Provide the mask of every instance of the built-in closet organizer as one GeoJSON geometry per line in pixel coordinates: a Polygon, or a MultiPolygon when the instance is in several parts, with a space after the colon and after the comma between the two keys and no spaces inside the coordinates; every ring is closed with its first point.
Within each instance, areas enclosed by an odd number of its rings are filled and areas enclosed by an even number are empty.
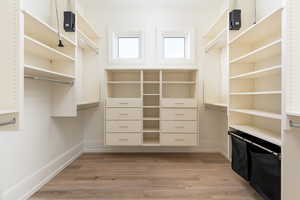
{"type": "Polygon", "coordinates": [[[61,24],[57,25],[56,11],[54,7],[49,7],[50,16],[46,19],[39,16],[24,8],[27,8],[26,1],[22,3],[18,0],[5,1],[1,5],[1,16],[3,17],[6,29],[3,33],[0,49],[5,58],[0,61],[2,66],[0,70],[2,84],[0,88],[3,93],[0,103],[0,130],[17,130],[22,122],[22,115],[24,99],[24,79],[31,79],[35,81],[44,81],[51,84],[52,94],[52,117],[77,117],[77,104],[82,105],[99,102],[99,90],[100,86],[96,68],[99,67],[95,60],[97,60],[98,44],[99,37],[87,20],[83,15],[75,12],[77,9],[77,1],[62,0],[58,1],[59,14],[58,18],[61,24]],[[63,26],[63,21],[64,11],[73,11],[76,15],[76,32],[65,32],[63,26]],[[79,65],[78,62],[79,47],[87,46],[97,53],[92,54],[85,50],[79,65]],[[59,31],[61,36],[60,38],[64,47],[59,47],[59,31]],[[87,77],[94,82],[86,83],[87,77]],[[77,45],[78,38],[80,45],[77,45]]]}
{"type": "Polygon", "coordinates": [[[197,70],[147,70],[138,70],[134,69],[120,70],[108,69],[106,72],[106,88],[105,130],[105,144],[119,146],[194,146],[198,144],[198,120],[197,97],[198,79],[197,70]]]}
{"type": "Polygon", "coordinates": [[[228,106],[228,48],[229,22],[229,9],[224,9],[221,13],[210,27],[206,34],[204,35],[204,39],[206,43],[205,50],[204,80],[204,102],[207,108],[209,108],[226,111],[228,106]]]}

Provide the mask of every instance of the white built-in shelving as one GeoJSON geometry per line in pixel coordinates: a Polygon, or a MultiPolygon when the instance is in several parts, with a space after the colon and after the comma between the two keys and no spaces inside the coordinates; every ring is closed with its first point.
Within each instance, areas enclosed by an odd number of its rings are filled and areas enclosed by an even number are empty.
{"type": "Polygon", "coordinates": [[[256,137],[280,146],[281,144],[281,130],[283,117],[282,98],[282,33],[282,29],[281,25],[283,8],[279,8],[269,14],[261,19],[255,24],[243,30],[238,34],[229,42],[230,60],[230,73],[229,79],[230,83],[229,108],[229,126],[234,129],[247,133],[256,137]]]}
{"type": "MultiPolygon", "coordinates": [[[[100,67],[98,62],[99,58],[99,44],[101,37],[92,24],[88,18],[78,11],[76,12],[77,18],[76,25],[78,38],[77,36],[78,44],[78,48],[77,52],[78,58],[77,57],[79,70],[78,71],[78,80],[77,85],[79,89],[78,103],[77,104],[78,110],[86,109],[99,106],[100,96],[100,81],[99,77],[100,71],[100,67]]],[[[110,84],[123,84],[123,83],[111,81],[110,84]]]]}
{"type": "Polygon", "coordinates": [[[210,27],[208,31],[204,36],[206,42],[205,51],[205,67],[204,74],[205,72],[204,81],[204,102],[207,108],[212,109],[217,109],[222,111],[226,110],[228,106],[227,97],[227,90],[228,85],[226,80],[228,68],[228,64],[226,59],[228,50],[227,46],[228,42],[229,26],[229,14],[228,9],[224,9],[219,16],[215,19],[213,24],[210,27]]]}
{"type": "MultiPolygon", "coordinates": [[[[129,116],[125,119],[128,120],[137,127],[143,126],[141,130],[139,128],[131,129],[134,132],[130,134],[118,134],[114,132],[114,128],[110,126],[106,132],[106,145],[116,145],[121,146],[125,145],[136,146],[193,146],[198,144],[197,137],[197,105],[196,101],[197,95],[197,70],[184,70],[172,69],[168,70],[152,69],[143,70],[131,69],[108,69],[106,72],[107,81],[106,82],[106,94],[107,98],[106,103],[106,122],[110,125],[109,121],[113,120],[120,121],[124,120],[123,116],[129,116]],[[162,132],[162,125],[168,126],[170,121],[182,123],[180,126],[170,127],[170,132],[162,132]],[[194,133],[188,126],[190,125],[194,126],[194,133]],[[162,112],[170,112],[170,115],[162,114],[162,112]],[[183,130],[188,129],[188,134],[183,130]],[[168,115],[174,119],[168,119],[168,115]],[[173,132],[176,128],[180,130],[173,132]],[[191,138],[195,138],[193,141],[191,138]]],[[[128,132],[131,126],[120,126],[118,132],[128,132]]]]}
{"type": "Polygon", "coordinates": [[[25,75],[31,75],[41,77],[45,77],[54,79],[58,80],[67,81],[71,81],[75,80],[75,76],[71,75],[69,75],[52,71],[38,67],[27,65],[25,63],[24,67],[24,71],[25,75]]]}

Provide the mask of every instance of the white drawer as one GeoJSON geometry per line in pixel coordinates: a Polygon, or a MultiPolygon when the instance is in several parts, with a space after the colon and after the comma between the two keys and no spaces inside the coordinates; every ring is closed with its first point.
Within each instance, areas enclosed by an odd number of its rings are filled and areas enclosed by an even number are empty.
{"type": "Polygon", "coordinates": [[[129,132],[134,133],[141,132],[142,130],[142,125],[141,121],[107,121],[106,124],[106,132],[129,132]]]}
{"type": "Polygon", "coordinates": [[[107,134],[106,135],[106,145],[123,146],[136,146],[141,145],[142,138],[142,134],[128,133],[109,133],[107,134]]]}
{"type": "Polygon", "coordinates": [[[142,109],[132,108],[107,108],[106,111],[106,120],[141,120],[142,116],[142,109]]]}
{"type": "Polygon", "coordinates": [[[172,108],[181,107],[187,107],[185,108],[189,107],[192,108],[197,107],[197,103],[196,99],[162,99],[161,102],[161,106],[164,107],[174,107],[172,108]]]}
{"type": "Polygon", "coordinates": [[[142,107],[142,100],[137,98],[108,98],[106,104],[107,107],[142,107]]]}
{"type": "Polygon", "coordinates": [[[196,133],[197,131],[197,122],[195,121],[162,121],[161,124],[161,131],[167,133],[196,133]]]}
{"type": "Polygon", "coordinates": [[[161,120],[173,120],[177,121],[188,120],[197,120],[197,109],[161,109],[161,120]]]}
{"type": "Polygon", "coordinates": [[[166,146],[194,146],[198,145],[197,139],[198,139],[197,135],[195,134],[161,134],[160,137],[161,145],[166,146]]]}

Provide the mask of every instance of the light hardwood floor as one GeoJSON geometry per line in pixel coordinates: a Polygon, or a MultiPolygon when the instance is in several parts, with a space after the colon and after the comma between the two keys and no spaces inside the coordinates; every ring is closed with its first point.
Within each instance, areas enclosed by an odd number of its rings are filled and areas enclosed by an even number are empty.
{"type": "Polygon", "coordinates": [[[84,154],[33,196],[31,200],[116,200],[175,200],[261,200],[254,191],[230,169],[230,165],[221,155],[215,154],[200,154],[195,154],[84,154]]]}

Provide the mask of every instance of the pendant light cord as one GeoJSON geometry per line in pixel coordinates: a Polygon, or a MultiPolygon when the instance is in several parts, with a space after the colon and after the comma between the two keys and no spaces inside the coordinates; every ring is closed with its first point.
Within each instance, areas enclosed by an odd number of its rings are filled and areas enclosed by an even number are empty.
{"type": "Polygon", "coordinates": [[[58,4],[57,0],[55,0],[56,15],[57,20],[57,24],[58,34],[59,42],[58,47],[64,47],[61,37],[61,31],[60,26],[59,13],[58,4]]]}

